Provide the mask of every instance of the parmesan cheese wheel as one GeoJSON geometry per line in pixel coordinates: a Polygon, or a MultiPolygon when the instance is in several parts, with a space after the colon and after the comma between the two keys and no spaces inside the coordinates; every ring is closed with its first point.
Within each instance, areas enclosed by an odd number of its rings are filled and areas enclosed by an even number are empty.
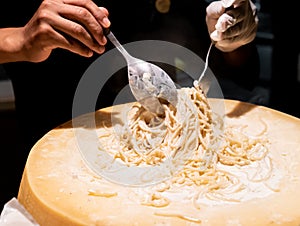
{"type": "MultiPolygon", "coordinates": [[[[217,192],[219,188],[215,187],[210,195],[205,195],[205,187],[196,194],[193,186],[178,186],[170,190],[166,188],[157,189],[159,185],[155,185],[156,191],[165,191],[151,194],[152,186],[143,187],[125,186],[106,179],[91,169],[84,159],[80,148],[91,148],[90,131],[98,131],[104,128],[103,122],[109,122],[113,119],[122,121],[122,111],[128,104],[102,109],[96,112],[78,117],[79,123],[74,129],[71,121],[49,132],[34,145],[28,157],[19,190],[18,199],[41,226],[94,225],[218,225],[243,225],[247,226],[264,225],[293,225],[298,226],[300,222],[300,123],[299,119],[265,107],[253,105],[237,101],[225,100],[227,127],[243,127],[247,132],[249,136],[260,136],[263,130],[269,142],[268,160],[264,163],[268,169],[261,167],[258,172],[259,163],[249,159],[251,167],[239,166],[224,166],[224,170],[229,169],[231,174],[237,178],[234,183],[241,183],[240,187],[233,186],[223,190],[224,196],[220,197],[217,192]],[[90,126],[87,115],[95,116],[96,127],[90,126]],[[78,139],[84,142],[78,146],[78,139]],[[157,205],[149,205],[149,200],[157,205]]],[[[209,100],[215,103],[221,100],[209,100]]]]}

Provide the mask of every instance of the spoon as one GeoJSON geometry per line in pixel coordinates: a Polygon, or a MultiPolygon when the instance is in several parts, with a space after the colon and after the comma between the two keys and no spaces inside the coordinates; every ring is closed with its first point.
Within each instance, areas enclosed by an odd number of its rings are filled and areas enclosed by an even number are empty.
{"type": "Polygon", "coordinates": [[[166,101],[175,106],[177,102],[177,90],[175,84],[166,72],[156,65],[131,56],[121,44],[110,30],[106,30],[106,37],[110,40],[123,56],[125,59],[127,64],[129,85],[133,95],[138,102],[147,110],[157,115],[164,115],[164,111],[162,103],[166,101]]]}

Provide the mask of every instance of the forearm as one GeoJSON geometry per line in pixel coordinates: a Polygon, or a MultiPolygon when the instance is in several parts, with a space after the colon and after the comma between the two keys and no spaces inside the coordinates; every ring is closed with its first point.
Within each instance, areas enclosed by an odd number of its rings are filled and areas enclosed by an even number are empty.
{"type": "Polygon", "coordinates": [[[23,34],[23,28],[19,27],[21,28],[4,28],[0,29],[0,63],[4,63],[20,61],[26,60],[22,52],[23,46],[24,41],[22,37],[23,37],[22,32],[23,34]]]}

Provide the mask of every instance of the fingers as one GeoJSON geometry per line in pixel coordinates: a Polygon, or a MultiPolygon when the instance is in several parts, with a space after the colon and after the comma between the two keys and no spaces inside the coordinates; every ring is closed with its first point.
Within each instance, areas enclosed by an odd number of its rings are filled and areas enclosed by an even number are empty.
{"type": "MultiPolygon", "coordinates": [[[[250,42],[253,40],[256,34],[257,23],[257,19],[249,0],[222,0],[222,2],[217,2],[213,5],[212,3],[208,8],[211,7],[208,11],[207,17],[211,17],[210,20],[211,24],[207,24],[209,28],[210,34],[211,39],[216,42],[216,47],[223,51],[228,50],[232,50],[250,42]],[[225,9],[224,5],[232,5],[225,9]],[[215,22],[214,29],[212,27],[213,22],[215,22]]],[[[209,21],[209,19],[206,20],[209,21]]]]}
{"type": "Polygon", "coordinates": [[[103,34],[102,26],[106,28],[110,26],[110,22],[108,18],[108,11],[102,7],[100,8],[93,2],[89,0],[63,0],[68,3],[63,5],[64,7],[59,11],[63,17],[68,19],[68,21],[61,21],[65,32],[81,41],[96,52],[101,53],[103,49],[101,46],[105,45],[108,42],[103,34]],[[91,42],[92,39],[96,40],[100,46],[99,47],[100,49],[95,48],[95,43],[91,42]],[[72,29],[67,29],[70,27],[72,29]]]}
{"type": "MultiPolygon", "coordinates": [[[[74,53],[80,55],[84,57],[90,57],[93,55],[93,51],[89,48],[82,44],[83,43],[79,41],[71,36],[66,35],[62,35],[59,33],[58,33],[54,36],[56,40],[57,41],[55,42],[59,44],[55,47],[65,49],[74,53]]],[[[104,51],[104,46],[102,51],[103,53],[104,51]]]]}
{"type": "Polygon", "coordinates": [[[23,47],[21,53],[20,51],[21,60],[32,62],[40,62],[46,60],[50,55],[53,49],[62,48],[85,57],[89,57],[93,55],[93,51],[87,47],[77,40],[67,35],[57,31],[47,23],[39,23],[39,26],[35,26],[35,21],[31,20],[23,29],[22,35],[22,39],[21,37],[23,47]]]}
{"type": "Polygon", "coordinates": [[[78,54],[84,56],[89,57],[93,55],[93,51],[94,51],[100,54],[104,52],[106,50],[105,49],[104,45],[99,45],[95,39],[93,39],[91,35],[81,26],[71,21],[62,19],[64,20],[58,25],[58,23],[53,31],[56,31],[53,33],[51,41],[56,44],[54,44],[53,47],[58,48],[62,48],[78,54]],[[66,26],[71,29],[65,29],[66,26]],[[62,25],[61,28],[59,25],[62,25]]]}
{"type": "Polygon", "coordinates": [[[96,18],[91,15],[89,11],[84,8],[78,7],[76,6],[64,5],[60,10],[60,14],[63,17],[56,17],[55,20],[52,20],[51,23],[55,29],[59,30],[78,40],[90,48],[97,52],[102,52],[103,47],[107,41],[103,34],[102,26],[97,22],[96,18]]]}
{"type": "Polygon", "coordinates": [[[216,30],[220,32],[224,32],[231,27],[235,25],[237,20],[233,17],[225,13],[221,15],[217,22],[215,26],[216,30]]]}
{"type": "Polygon", "coordinates": [[[206,12],[206,22],[208,29],[209,33],[211,33],[216,29],[215,26],[218,21],[218,20],[223,13],[225,13],[225,8],[222,6],[221,1],[214,1],[207,7],[206,12]]]}
{"type": "Polygon", "coordinates": [[[103,7],[98,7],[93,1],[89,0],[63,0],[65,4],[67,4],[77,6],[85,9],[89,11],[94,18],[104,27],[107,28],[110,26],[110,22],[108,18],[109,14],[107,9],[103,7]]]}
{"type": "Polygon", "coordinates": [[[104,8],[99,7],[90,0],[44,0],[41,4],[39,8],[31,19],[26,25],[26,42],[31,44],[28,46],[33,50],[31,56],[36,61],[43,60],[49,53],[53,49],[58,48],[62,48],[83,56],[89,57],[95,52],[100,54],[104,52],[107,41],[103,34],[103,30],[102,27],[110,27],[110,22],[108,19],[108,11],[104,8]],[[42,56],[38,49],[43,49],[44,56],[42,56]]]}
{"type": "Polygon", "coordinates": [[[256,33],[256,27],[254,26],[253,25],[251,29],[248,29],[241,35],[239,30],[234,27],[233,27],[229,29],[234,29],[237,31],[230,31],[230,36],[226,37],[224,34],[227,34],[223,32],[223,37],[222,34],[220,40],[216,42],[215,46],[219,49],[224,52],[229,52],[234,50],[240,47],[241,46],[251,42],[255,39],[256,33]],[[239,33],[235,35],[234,34],[234,33],[239,33]]]}

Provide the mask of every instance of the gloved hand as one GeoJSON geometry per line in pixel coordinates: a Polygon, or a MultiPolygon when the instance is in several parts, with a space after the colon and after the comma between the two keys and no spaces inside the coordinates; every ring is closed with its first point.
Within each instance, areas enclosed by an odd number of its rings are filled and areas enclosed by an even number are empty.
{"type": "Polygon", "coordinates": [[[222,0],[213,2],[206,8],[206,22],[211,39],[215,42],[215,46],[219,49],[224,52],[230,52],[254,40],[256,34],[258,22],[257,12],[256,6],[249,0],[222,0]]]}

